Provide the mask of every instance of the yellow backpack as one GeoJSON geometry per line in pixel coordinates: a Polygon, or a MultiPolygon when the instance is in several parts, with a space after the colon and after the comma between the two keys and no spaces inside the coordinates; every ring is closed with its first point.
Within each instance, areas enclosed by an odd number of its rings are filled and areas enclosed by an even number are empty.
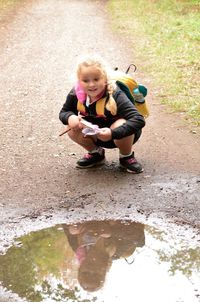
{"type": "Polygon", "coordinates": [[[146,119],[149,115],[149,112],[147,104],[145,98],[147,94],[147,88],[144,86],[137,83],[132,76],[128,73],[131,67],[134,67],[134,72],[136,71],[136,67],[135,65],[131,63],[127,69],[126,72],[120,72],[119,73],[118,68],[116,68],[112,78],[116,83],[119,88],[123,91],[124,91],[127,96],[132,102],[136,107],[140,114],[142,114],[146,119]]]}

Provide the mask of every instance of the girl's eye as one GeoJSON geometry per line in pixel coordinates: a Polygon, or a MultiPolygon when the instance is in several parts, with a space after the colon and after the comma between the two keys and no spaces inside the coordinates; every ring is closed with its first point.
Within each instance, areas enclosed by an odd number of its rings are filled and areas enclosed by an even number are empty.
{"type": "Polygon", "coordinates": [[[97,82],[99,81],[99,78],[95,78],[94,81],[97,82]]]}

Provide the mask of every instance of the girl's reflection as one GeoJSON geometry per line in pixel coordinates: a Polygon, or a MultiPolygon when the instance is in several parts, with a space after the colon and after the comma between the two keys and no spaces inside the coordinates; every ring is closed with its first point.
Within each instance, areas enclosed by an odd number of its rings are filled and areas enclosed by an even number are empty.
{"type": "Polygon", "coordinates": [[[83,289],[91,292],[96,291],[102,287],[105,280],[106,273],[109,269],[111,267],[112,261],[121,258],[126,258],[132,255],[137,247],[141,247],[145,244],[144,225],[142,224],[130,221],[118,221],[110,220],[108,221],[91,221],[74,225],[63,225],[64,232],[67,236],[70,245],[74,251],[79,262],[78,281],[83,289]]]}

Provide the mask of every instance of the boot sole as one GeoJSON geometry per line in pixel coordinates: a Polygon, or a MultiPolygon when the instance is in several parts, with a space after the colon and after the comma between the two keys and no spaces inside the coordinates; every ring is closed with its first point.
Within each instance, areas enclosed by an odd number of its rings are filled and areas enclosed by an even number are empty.
{"type": "Polygon", "coordinates": [[[120,164],[120,169],[126,172],[134,174],[139,174],[143,172],[145,170],[141,169],[140,171],[134,171],[127,168],[121,165],[120,164]]]}
{"type": "Polygon", "coordinates": [[[96,163],[91,164],[86,166],[81,166],[77,164],[76,163],[76,168],[81,169],[87,169],[88,168],[97,167],[105,164],[105,159],[103,159],[103,160],[96,163]]]}

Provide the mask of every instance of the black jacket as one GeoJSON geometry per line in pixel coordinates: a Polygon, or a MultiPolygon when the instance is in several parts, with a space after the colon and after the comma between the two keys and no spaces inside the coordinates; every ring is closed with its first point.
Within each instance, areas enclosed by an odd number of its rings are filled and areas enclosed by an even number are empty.
{"type": "MultiPolygon", "coordinates": [[[[105,109],[104,113],[106,117],[101,117],[97,116],[96,111],[96,103],[91,104],[89,107],[84,107],[86,108],[87,116],[84,117],[84,119],[97,125],[100,127],[110,127],[114,121],[120,118],[126,119],[126,123],[112,130],[112,139],[120,139],[130,135],[135,134],[142,129],[145,125],[145,121],[143,116],[138,112],[136,108],[133,104],[128,98],[125,93],[118,88],[117,87],[113,94],[113,98],[115,99],[117,106],[117,113],[114,117],[109,111],[105,109]]],[[[77,104],[78,100],[75,93],[73,88],[67,96],[66,101],[63,106],[59,114],[59,118],[64,125],[67,125],[69,116],[74,115],[78,115],[77,104]]]]}

